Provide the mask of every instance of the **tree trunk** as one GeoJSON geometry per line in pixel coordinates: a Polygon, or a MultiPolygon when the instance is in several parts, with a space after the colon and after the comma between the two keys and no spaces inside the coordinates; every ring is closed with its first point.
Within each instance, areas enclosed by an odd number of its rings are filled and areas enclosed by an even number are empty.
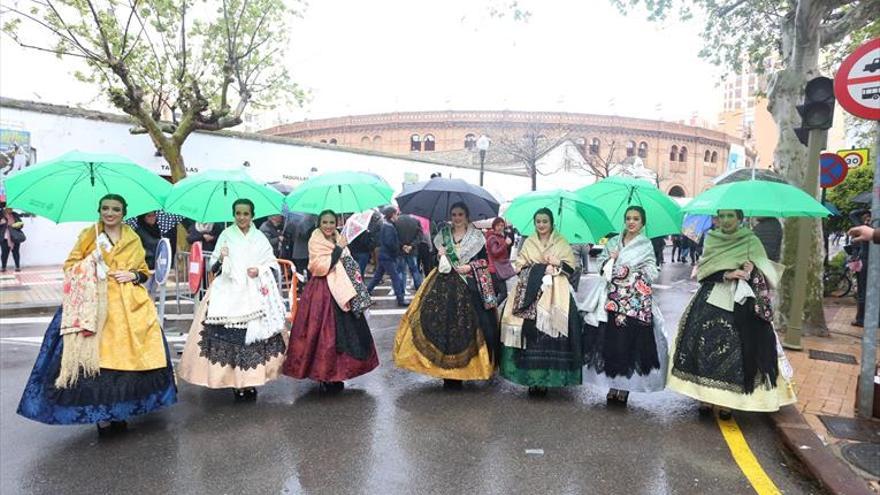
{"type": "Polygon", "coordinates": [[[536,191],[537,179],[537,164],[532,162],[529,166],[529,170],[531,181],[531,191],[536,191]]]}
{"type": "MultiPolygon", "coordinates": [[[[769,86],[768,107],[779,130],[778,142],[774,155],[775,161],[774,168],[792,184],[802,187],[815,197],[818,189],[818,184],[805,184],[807,165],[807,149],[798,140],[792,129],[800,126],[800,118],[795,106],[800,104],[807,81],[818,75],[819,42],[818,35],[818,22],[820,17],[811,12],[798,12],[797,16],[793,15],[783,19],[783,56],[787,59],[786,68],[774,74],[769,86]]],[[[805,267],[808,271],[804,316],[804,331],[810,335],[827,335],[828,331],[823,310],[823,268],[824,251],[821,241],[821,225],[819,219],[811,222],[812,233],[805,267]]],[[[800,223],[786,218],[784,225],[782,261],[787,267],[779,291],[779,306],[776,313],[778,326],[783,329],[787,325],[791,302],[789,295],[794,291],[794,269],[797,259],[797,242],[800,223]]],[[[801,4],[809,5],[813,3],[806,1],[801,4]]]]}

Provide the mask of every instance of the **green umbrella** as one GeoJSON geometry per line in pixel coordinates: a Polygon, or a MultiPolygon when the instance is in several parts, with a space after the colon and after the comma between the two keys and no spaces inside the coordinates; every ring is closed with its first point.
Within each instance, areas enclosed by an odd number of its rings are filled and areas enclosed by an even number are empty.
{"type": "Polygon", "coordinates": [[[239,199],[250,199],[254,204],[255,219],[280,213],[283,195],[273,188],[257,183],[246,172],[239,170],[209,170],[186,178],[174,185],[165,203],[164,209],[168,212],[178,214],[199,222],[227,222],[233,219],[232,203],[239,199]]]}
{"type": "Polygon", "coordinates": [[[56,158],[31,167],[12,176],[5,181],[8,205],[36,215],[45,217],[57,223],[77,221],[96,221],[98,217],[98,200],[108,193],[120,194],[128,203],[127,214],[129,218],[147,212],[161,209],[164,201],[171,188],[169,183],[154,173],[121,156],[110,154],[102,154],[71,151],[56,158]]]}
{"type": "Polygon", "coordinates": [[[285,202],[291,211],[316,214],[328,209],[332,210],[337,213],[358,213],[374,207],[390,204],[393,192],[391,187],[380,177],[371,173],[342,171],[326,173],[312,178],[306,181],[298,187],[285,198],[285,202]]]}
{"type": "Polygon", "coordinates": [[[747,180],[716,186],[699,195],[686,205],[682,210],[688,213],[693,213],[715,215],[719,209],[741,209],[745,216],[787,217],[824,217],[830,215],[830,211],[818,201],[800,189],[789,184],[760,180],[747,180]]]}
{"type": "Polygon", "coordinates": [[[648,181],[624,177],[609,177],[591,185],[582,188],[575,192],[579,195],[592,199],[606,212],[614,227],[614,232],[621,232],[624,226],[624,218],[626,209],[631,205],[641,206],[646,212],[646,221],[645,233],[647,237],[651,238],[681,233],[682,215],[680,207],[669,197],[648,181]]]}
{"type": "Polygon", "coordinates": [[[524,235],[529,235],[535,233],[533,218],[536,211],[541,208],[548,208],[553,212],[555,228],[572,244],[587,243],[594,243],[614,230],[604,211],[592,201],[579,196],[572,192],[558,189],[557,190],[533,192],[522,195],[514,199],[503,216],[524,235]]]}

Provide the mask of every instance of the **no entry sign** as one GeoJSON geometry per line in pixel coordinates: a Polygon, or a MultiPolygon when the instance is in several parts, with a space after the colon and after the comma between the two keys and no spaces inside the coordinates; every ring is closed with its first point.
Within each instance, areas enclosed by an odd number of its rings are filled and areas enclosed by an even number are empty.
{"type": "Polygon", "coordinates": [[[822,188],[831,188],[841,183],[846,178],[848,171],[848,167],[844,159],[837,154],[833,153],[822,153],[820,156],[820,184],[822,188]]]}
{"type": "Polygon", "coordinates": [[[862,45],[843,61],[834,79],[834,92],[837,100],[847,112],[855,116],[870,120],[880,120],[880,38],[875,38],[862,45]]]}

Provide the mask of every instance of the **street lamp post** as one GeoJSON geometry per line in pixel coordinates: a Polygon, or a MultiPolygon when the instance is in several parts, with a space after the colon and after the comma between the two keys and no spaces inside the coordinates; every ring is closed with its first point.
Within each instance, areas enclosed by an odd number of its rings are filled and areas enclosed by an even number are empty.
{"type": "Polygon", "coordinates": [[[476,142],[476,146],[479,152],[480,160],[480,166],[479,185],[482,187],[484,183],[484,169],[485,157],[491,143],[491,140],[484,134],[479,137],[476,142]]]}

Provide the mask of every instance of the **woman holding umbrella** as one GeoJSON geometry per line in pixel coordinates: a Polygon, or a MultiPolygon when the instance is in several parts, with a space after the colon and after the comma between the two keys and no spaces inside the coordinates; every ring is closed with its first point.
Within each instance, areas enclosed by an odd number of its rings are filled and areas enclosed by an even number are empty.
{"type": "Polygon", "coordinates": [[[338,219],[334,211],[328,210],[319,214],[319,228],[312,232],[308,245],[309,253],[309,271],[312,275],[305,287],[291,333],[290,349],[284,365],[284,373],[295,378],[309,378],[321,382],[323,390],[334,392],[344,389],[343,381],[368,373],[380,364],[364,311],[372,304],[357,263],[348,251],[346,238],[336,231],[338,219]]]}
{"type": "Polygon", "coordinates": [[[82,231],[64,266],[66,275],[63,303],[47,329],[42,346],[18,408],[19,415],[48,424],[74,424],[97,423],[99,435],[124,430],[130,417],[150,412],[175,403],[177,394],[170,357],[152,300],[143,286],[149,275],[144,251],[138,236],[123,220],[128,210],[124,197],[108,193],[98,202],[99,222],[82,231]]]}
{"type": "Polygon", "coordinates": [[[535,233],[526,239],[513,266],[519,273],[519,281],[514,292],[505,305],[501,322],[502,347],[500,365],[500,372],[503,377],[517,384],[528,386],[530,395],[545,395],[548,387],[560,387],[582,384],[581,322],[570,288],[569,278],[577,265],[570,244],[555,228],[553,212],[548,208],[541,208],[533,214],[535,233]]]}
{"type": "Polygon", "coordinates": [[[791,370],[783,355],[772,325],[773,313],[769,289],[777,286],[782,272],[767,257],[761,241],[749,230],[739,227],[744,213],[739,210],[717,210],[719,228],[707,232],[704,254],[698,266],[697,277],[701,286],[682,317],[672,356],[672,364],[668,378],[668,388],[701,401],[701,412],[710,412],[713,404],[720,408],[719,415],[722,419],[730,419],[732,409],[747,411],[776,411],[782,406],[794,403],[796,399],[790,382],[791,370]]]}
{"type": "Polygon", "coordinates": [[[471,224],[469,208],[463,203],[457,202],[450,207],[451,224],[443,227],[434,239],[440,261],[438,269],[431,272],[421,286],[401,321],[396,334],[393,353],[395,364],[399,367],[430,376],[444,379],[444,387],[460,389],[464,380],[487,380],[494,371],[495,354],[498,338],[495,295],[488,267],[485,239],[482,233],[471,224]]]}
{"type": "Polygon", "coordinates": [[[223,231],[218,238],[216,248],[210,260],[211,270],[216,276],[192,323],[179,368],[181,378],[193,384],[211,388],[233,388],[235,401],[254,401],[257,395],[256,388],[278,377],[283,363],[287,340],[284,304],[272,271],[278,269],[272,248],[265,236],[252,224],[255,213],[254,204],[250,199],[241,198],[235,200],[232,205],[235,223],[223,231]]]}
{"type": "Polygon", "coordinates": [[[668,346],[660,310],[653,297],[652,282],[659,275],[651,241],[644,235],[647,219],[645,210],[638,205],[626,208],[624,232],[610,239],[598,261],[603,278],[586,300],[591,303],[585,316],[584,349],[587,383],[609,388],[606,398],[609,405],[615,402],[626,405],[630,391],[645,392],[662,391],[665,387],[668,357],[668,346]]]}

